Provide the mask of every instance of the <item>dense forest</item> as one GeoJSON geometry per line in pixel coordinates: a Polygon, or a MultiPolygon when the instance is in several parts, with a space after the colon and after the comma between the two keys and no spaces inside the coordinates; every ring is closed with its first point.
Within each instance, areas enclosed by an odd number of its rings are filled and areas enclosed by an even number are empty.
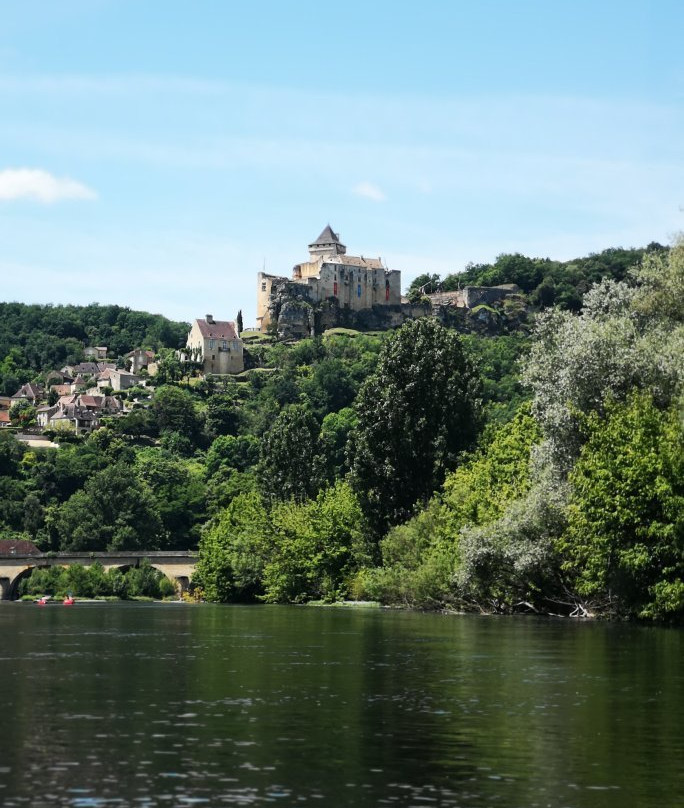
{"type": "MultiPolygon", "coordinates": [[[[200,548],[195,591],[210,600],[288,602],[352,598],[420,608],[620,616],[679,621],[684,613],[684,303],[684,247],[616,250],[565,264],[504,255],[492,266],[467,268],[467,283],[517,283],[539,302],[532,332],[501,336],[461,335],[426,317],[385,335],[337,331],[286,346],[263,336],[248,345],[254,367],[237,378],[198,380],[179,375],[170,355],[155,387],[130,392],[132,410],[85,438],[63,441],[59,451],[27,449],[7,430],[0,431],[0,538],[30,538],[45,550],[170,549],[200,548]],[[538,290],[553,283],[554,299],[538,290]],[[537,269],[524,280],[531,261],[537,269]]],[[[171,346],[180,333],[178,326],[150,316],[134,345],[171,346]]],[[[44,337],[40,327],[11,336],[3,324],[0,355],[9,356],[44,337]]],[[[48,369],[38,361],[16,366],[22,372],[48,369]]],[[[87,341],[113,346],[112,332],[87,341]]]]}
{"type": "Polygon", "coordinates": [[[184,344],[189,326],[185,323],[172,322],[160,315],[150,314],[114,305],[103,306],[96,304],[77,306],[30,305],[0,302],[0,395],[13,395],[21,384],[32,380],[42,372],[57,369],[66,364],[75,364],[84,360],[84,346],[106,346],[111,357],[119,358],[135,348],[146,348],[157,350],[164,347],[176,349],[184,344]]]}
{"type": "Polygon", "coordinates": [[[604,279],[623,281],[633,267],[642,261],[644,255],[663,253],[667,248],[653,241],[646,248],[636,249],[611,248],[585,257],[562,262],[546,258],[532,258],[519,254],[501,254],[493,263],[469,264],[463,272],[449,274],[442,279],[439,275],[426,273],[418,276],[410,285],[409,294],[415,299],[422,293],[455,291],[468,285],[479,286],[494,286],[502,284],[516,284],[527,297],[530,304],[540,309],[554,306],[575,311],[580,311],[584,294],[596,283],[604,279]]]}

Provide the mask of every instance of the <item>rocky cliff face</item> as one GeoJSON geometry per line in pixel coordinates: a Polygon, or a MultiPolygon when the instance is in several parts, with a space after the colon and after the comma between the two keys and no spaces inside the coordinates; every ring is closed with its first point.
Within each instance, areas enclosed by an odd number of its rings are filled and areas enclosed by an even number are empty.
{"type": "Polygon", "coordinates": [[[284,279],[274,287],[269,308],[276,336],[284,341],[301,339],[323,333],[327,329],[341,327],[364,331],[381,331],[399,328],[405,321],[433,315],[449,327],[461,332],[496,335],[511,333],[526,329],[528,322],[528,311],[521,298],[517,296],[494,302],[490,305],[478,305],[471,309],[446,305],[435,305],[427,299],[416,303],[403,303],[399,305],[379,305],[360,311],[341,308],[336,298],[330,298],[320,303],[313,303],[305,286],[284,279]]]}
{"type": "Polygon", "coordinates": [[[336,298],[330,298],[317,304],[312,301],[307,290],[303,285],[284,280],[273,285],[269,310],[274,332],[280,340],[296,340],[323,333],[327,329],[338,327],[350,328],[361,331],[386,330],[397,328],[408,320],[429,315],[431,310],[429,303],[390,305],[378,305],[362,311],[354,311],[341,307],[336,298]]]}
{"type": "Polygon", "coordinates": [[[314,323],[315,319],[314,304],[311,299],[308,288],[301,284],[294,283],[286,279],[278,279],[273,281],[269,306],[269,313],[273,329],[278,338],[282,340],[302,339],[314,335],[314,323]]]}
{"type": "Polygon", "coordinates": [[[316,316],[316,333],[321,333],[329,328],[342,327],[354,329],[361,331],[376,331],[388,330],[399,327],[408,320],[430,315],[430,306],[426,304],[377,305],[361,311],[354,311],[340,307],[338,301],[333,298],[325,301],[317,307],[316,316]]]}
{"type": "Polygon", "coordinates": [[[531,325],[529,311],[521,296],[512,296],[489,304],[481,304],[468,308],[445,305],[432,305],[432,314],[436,317],[445,325],[463,333],[471,333],[494,336],[527,331],[531,325]]]}

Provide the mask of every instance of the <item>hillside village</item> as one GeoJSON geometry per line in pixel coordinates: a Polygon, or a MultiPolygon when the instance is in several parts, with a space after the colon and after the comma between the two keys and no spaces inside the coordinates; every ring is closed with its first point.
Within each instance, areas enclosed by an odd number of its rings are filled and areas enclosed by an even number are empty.
{"type": "MultiPolygon", "coordinates": [[[[515,283],[483,288],[468,286],[453,292],[422,292],[418,299],[401,295],[401,271],[388,268],[382,259],[349,254],[339,235],[328,224],[316,239],[308,245],[309,259],[293,266],[291,277],[257,273],[257,331],[282,341],[296,341],[336,327],[381,331],[396,328],[409,320],[431,315],[460,330],[502,331],[502,314],[514,312],[513,330],[525,319],[525,306],[515,283]],[[470,315],[468,328],[463,317],[470,315]]],[[[110,359],[107,346],[85,346],[83,352],[86,361],[48,371],[44,383],[25,383],[13,395],[0,397],[0,428],[14,426],[26,433],[24,441],[36,443],[35,432],[87,434],[98,428],[105,417],[114,418],[128,414],[142,400],[149,399],[151,391],[146,389],[160,369],[156,353],[140,347],[124,355],[123,367],[110,359]]],[[[185,345],[175,355],[184,372],[204,378],[244,373],[248,352],[236,321],[216,320],[210,313],[192,322],[185,345]]]]}

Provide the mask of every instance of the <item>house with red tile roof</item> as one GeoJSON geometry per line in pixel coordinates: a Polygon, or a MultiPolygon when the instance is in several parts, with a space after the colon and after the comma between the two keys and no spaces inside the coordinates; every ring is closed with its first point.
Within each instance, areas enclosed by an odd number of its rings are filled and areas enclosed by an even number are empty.
{"type": "Polygon", "coordinates": [[[207,314],[205,319],[199,319],[195,320],[188,335],[185,354],[190,360],[202,363],[204,374],[236,374],[244,371],[243,343],[239,336],[235,323],[230,321],[216,321],[211,314],[207,314]]]}
{"type": "Polygon", "coordinates": [[[0,557],[4,557],[16,555],[40,555],[41,551],[34,543],[28,540],[16,539],[0,539],[0,557]]]}
{"type": "Polygon", "coordinates": [[[50,392],[55,392],[59,396],[67,396],[71,394],[73,390],[73,386],[70,382],[69,384],[57,384],[53,385],[49,388],[50,392]]]}

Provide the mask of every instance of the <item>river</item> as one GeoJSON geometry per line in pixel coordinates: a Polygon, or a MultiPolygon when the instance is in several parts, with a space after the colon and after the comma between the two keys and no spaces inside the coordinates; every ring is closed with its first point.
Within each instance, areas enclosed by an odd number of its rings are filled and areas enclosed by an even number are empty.
{"type": "Polygon", "coordinates": [[[0,605],[0,804],[5,808],[20,806],[244,806],[259,805],[347,807],[408,806],[607,808],[684,806],[684,684],[682,631],[659,628],[523,618],[452,616],[366,609],[164,604],[78,604],[74,606],[4,603],[0,605]]]}

